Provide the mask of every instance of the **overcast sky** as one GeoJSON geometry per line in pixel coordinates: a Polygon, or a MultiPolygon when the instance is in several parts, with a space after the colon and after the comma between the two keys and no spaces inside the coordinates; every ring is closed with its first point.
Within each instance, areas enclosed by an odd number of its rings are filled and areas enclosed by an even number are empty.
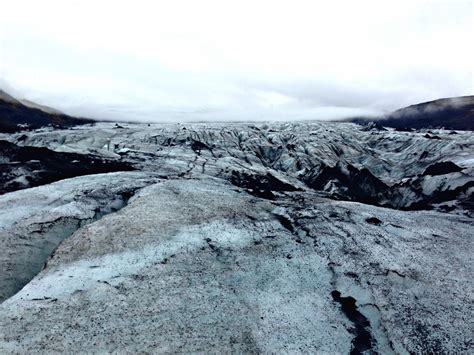
{"type": "Polygon", "coordinates": [[[111,119],[167,121],[186,120],[326,119],[382,112],[437,98],[473,94],[474,33],[473,1],[297,1],[244,1],[206,0],[128,1],[0,0],[0,85],[15,95],[59,109],[70,114],[111,119]]]}

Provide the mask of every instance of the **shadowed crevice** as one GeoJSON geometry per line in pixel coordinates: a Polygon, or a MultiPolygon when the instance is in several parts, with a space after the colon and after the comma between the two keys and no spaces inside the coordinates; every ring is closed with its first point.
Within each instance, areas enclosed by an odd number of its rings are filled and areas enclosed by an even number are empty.
{"type": "Polygon", "coordinates": [[[330,293],[334,301],[340,303],[342,311],[353,324],[355,326],[349,330],[353,335],[351,354],[355,355],[370,351],[371,354],[377,354],[377,352],[373,350],[373,347],[376,343],[375,339],[373,339],[370,331],[370,321],[361,313],[360,313],[356,304],[356,299],[350,296],[346,297],[342,297],[340,291],[335,290],[330,293]]]}

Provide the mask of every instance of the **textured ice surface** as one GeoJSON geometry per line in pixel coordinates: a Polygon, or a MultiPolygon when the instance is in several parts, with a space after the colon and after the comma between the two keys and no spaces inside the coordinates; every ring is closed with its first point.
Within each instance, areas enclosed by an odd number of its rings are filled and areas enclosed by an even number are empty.
{"type": "Polygon", "coordinates": [[[58,182],[52,184],[0,196],[0,266],[3,271],[0,275],[0,302],[12,295],[35,276],[39,272],[50,255],[62,240],[68,237],[79,228],[98,219],[104,215],[118,210],[124,206],[134,191],[157,180],[148,174],[140,173],[111,173],[87,176],[58,182]]]}
{"type": "Polygon", "coordinates": [[[234,170],[250,173],[265,174],[269,171],[295,183],[299,182],[314,187],[334,198],[356,201],[400,209],[433,209],[463,213],[467,210],[472,210],[472,196],[469,189],[474,186],[474,168],[470,162],[474,153],[474,135],[468,131],[458,131],[456,135],[444,130],[431,130],[439,139],[426,139],[426,131],[406,132],[367,130],[356,125],[347,123],[316,123],[235,124],[153,124],[149,126],[130,123],[121,129],[110,123],[99,123],[94,127],[84,126],[69,130],[47,130],[4,135],[0,137],[25,146],[45,147],[58,151],[93,153],[131,163],[139,169],[159,172],[166,175],[173,175],[202,172],[209,175],[229,178],[234,170]],[[441,162],[453,162],[463,169],[457,176],[448,176],[449,184],[437,177],[422,175],[429,166],[441,162]]]}
{"type": "MultiPolygon", "coordinates": [[[[134,164],[141,172],[115,173],[80,177],[0,196],[1,262],[8,266],[10,278],[1,282],[21,281],[26,261],[47,253],[40,240],[53,240],[58,245],[44,269],[15,294],[0,304],[0,352],[127,352],[348,353],[354,349],[388,353],[425,353],[472,352],[473,312],[473,224],[469,202],[472,197],[472,167],[465,163],[472,154],[473,135],[466,131],[453,136],[439,130],[440,141],[423,138],[424,133],[362,131],[353,124],[304,124],[263,125],[131,125],[121,129],[108,124],[65,131],[28,132],[21,144],[47,147],[58,150],[100,154],[134,164]],[[451,211],[447,213],[432,210],[404,211],[355,202],[331,200],[329,190],[347,199],[355,193],[344,190],[349,180],[357,179],[381,203],[383,197],[404,206],[421,200],[427,203],[420,207],[451,211]],[[453,161],[464,169],[460,172],[434,176],[422,176],[427,167],[439,161],[453,161]],[[321,180],[327,178],[328,192],[310,188],[304,180],[311,168],[321,180]],[[379,195],[379,188],[396,185],[400,195],[379,195]],[[461,196],[452,192],[467,185],[461,196]],[[39,246],[43,253],[30,252],[39,246]]],[[[15,142],[17,135],[1,137],[15,142]]]]}

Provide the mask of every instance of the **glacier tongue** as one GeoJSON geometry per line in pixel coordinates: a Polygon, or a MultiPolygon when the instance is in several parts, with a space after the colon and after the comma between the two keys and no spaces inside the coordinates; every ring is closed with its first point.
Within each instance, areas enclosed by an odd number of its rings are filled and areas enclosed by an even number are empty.
{"type": "Polygon", "coordinates": [[[470,131],[453,135],[441,130],[433,132],[442,139],[425,139],[426,132],[401,132],[361,129],[351,124],[296,123],[290,124],[251,124],[127,125],[120,129],[107,122],[93,127],[25,132],[0,137],[21,146],[45,147],[60,152],[91,153],[129,165],[140,171],[81,176],[38,187],[12,192],[0,196],[0,261],[8,272],[1,275],[0,284],[5,300],[0,306],[0,352],[144,352],[347,353],[352,352],[405,353],[472,352],[471,335],[473,222],[472,218],[473,168],[468,157],[473,156],[474,138],[470,131]],[[54,250],[43,271],[41,266],[54,250]]]}

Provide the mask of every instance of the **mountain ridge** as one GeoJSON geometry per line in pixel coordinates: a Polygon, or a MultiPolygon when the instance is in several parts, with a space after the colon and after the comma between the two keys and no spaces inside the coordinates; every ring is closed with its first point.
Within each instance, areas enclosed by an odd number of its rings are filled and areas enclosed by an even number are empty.
{"type": "Polygon", "coordinates": [[[383,117],[366,117],[354,118],[349,121],[359,124],[366,124],[373,122],[381,126],[390,127],[400,130],[439,128],[458,130],[474,130],[474,96],[463,96],[439,99],[420,103],[408,106],[394,111],[383,117]]]}
{"type": "Polygon", "coordinates": [[[17,99],[0,88],[0,133],[11,133],[18,132],[25,129],[36,129],[51,125],[58,128],[65,128],[77,125],[86,124],[96,122],[91,119],[73,117],[65,114],[55,109],[40,105],[28,100],[21,100],[17,99]]]}

